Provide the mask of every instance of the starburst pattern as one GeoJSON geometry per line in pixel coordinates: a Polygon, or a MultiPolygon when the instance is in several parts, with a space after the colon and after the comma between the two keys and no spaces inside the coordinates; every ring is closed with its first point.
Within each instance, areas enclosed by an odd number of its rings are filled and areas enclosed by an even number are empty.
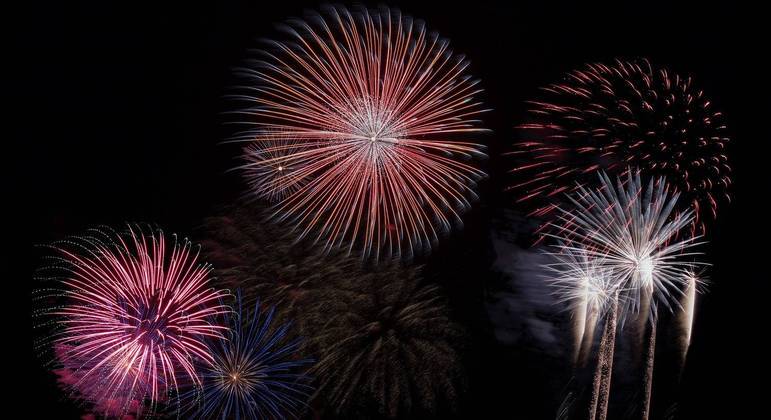
{"type": "Polygon", "coordinates": [[[559,221],[551,225],[555,232],[547,235],[558,239],[561,243],[557,247],[568,253],[581,253],[594,260],[611,276],[614,287],[622,293],[625,307],[630,313],[639,311],[643,294],[649,293],[658,299],[650,304],[662,303],[671,309],[681,294],[687,274],[704,263],[692,260],[699,254],[692,248],[700,244],[698,236],[685,236],[681,231],[692,222],[693,209],[678,213],[675,209],[679,193],[673,193],[664,178],[651,178],[645,187],[642,182],[639,171],[629,170],[625,179],[617,178],[615,184],[606,173],[599,174],[600,186],[593,190],[579,185],[575,194],[570,197],[571,209],[560,209],[559,221]]]}
{"type": "Polygon", "coordinates": [[[198,359],[207,363],[213,360],[204,343],[206,337],[220,337],[224,328],[210,322],[210,317],[227,312],[229,308],[219,302],[226,294],[209,286],[210,267],[198,264],[198,255],[187,240],[168,247],[166,237],[161,231],[144,232],[131,226],[127,233],[119,233],[106,229],[93,229],[86,235],[62,243],[55,247],[58,253],[53,268],[64,273],[55,279],[57,287],[46,292],[52,300],[58,300],[62,303],[43,310],[42,315],[52,318],[59,327],[51,337],[58,365],[72,373],[68,386],[77,397],[104,411],[101,415],[114,416],[151,412],[158,402],[168,401],[183,384],[197,384],[199,380],[194,365],[198,359]]]}
{"type": "Polygon", "coordinates": [[[619,289],[619,285],[615,282],[615,278],[603,258],[597,258],[582,248],[560,244],[555,252],[548,252],[551,261],[545,265],[548,273],[547,278],[552,285],[558,302],[573,308],[584,306],[590,307],[602,312],[607,309],[609,303],[619,289]]]}
{"type": "Polygon", "coordinates": [[[313,372],[319,381],[318,398],[338,416],[357,418],[363,413],[378,412],[387,417],[417,416],[435,414],[440,409],[450,409],[462,380],[460,369],[459,348],[463,335],[461,328],[450,319],[448,307],[436,286],[422,284],[418,270],[389,266],[364,274],[342,279],[331,287],[316,290],[313,295],[315,304],[308,309],[303,321],[305,334],[318,360],[313,372]]]}
{"type": "MultiPolygon", "coordinates": [[[[280,419],[297,416],[301,412],[312,389],[309,384],[311,379],[304,372],[312,360],[298,357],[301,341],[297,338],[290,338],[292,324],[276,324],[274,317],[275,309],[271,307],[263,313],[258,302],[251,311],[244,308],[239,294],[235,315],[225,321],[232,327],[228,338],[210,342],[209,350],[214,360],[212,364],[203,366],[201,370],[202,391],[201,400],[195,399],[191,414],[194,418],[207,419],[280,419]]],[[[191,396],[198,397],[198,393],[194,391],[191,396]]]]}
{"type": "Polygon", "coordinates": [[[620,285],[603,258],[598,258],[580,246],[567,246],[561,243],[554,250],[546,252],[549,262],[544,265],[547,273],[546,278],[552,288],[557,302],[572,312],[574,341],[574,362],[578,367],[586,363],[594,342],[596,329],[606,317],[608,311],[617,305],[620,294],[620,285]]]}
{"type": "Polygon", "coordinates": [[[245,302],[252,304],[259,300],[264,304],[276,307],[281,318],[295,319],[303,316],[302,307],[306,304],[311,290],[335,283],[338,279],[355,276],[360,272],[361,262],[338,252],[322,253],[305,243],[296,243],[295,238],[286,227],[269,220],[269,212],[255,203],[242,203],[227,208],[218,216],[206,219],[202,233],[204,249],[207,259],[215,265],[216,282],[223,288],[241,291],[245,302]]]}
{"type": "Polygon", "coordinates": [[[301,173],[304,164],[286,158],[304,150],[301,146],[296,145],[292,138],[279,132],[275,133],[262,132],[258,135],[250,132],[241,134],[233,139],[238,141],[245,140],[251,143],[244,148],[243,157],[247,162],[240,167],[249,185],[251,193],[256,197],[272,203],[278,203],[303,187],[305,183],[301,173]]]}
{"type": "Polygon", "coordinates": [[[375,11],[360,8],[352,11],[342,7],[328,7],[325,14],[287,26],[290,40],[272,43],[264,58],[241,70],[247,84],[237,98],[246,104],[238,114],[251,129],[237,137],[248,142],[244,173],[257,196],[274,196],[276,191],[286,194],[276,203],[275,218],[292,221],[300,237],[311,236],[327,249],[338,247],[361,250],[364,256],[413,255],[416,251],[429,249],[441,234],[460,221],[460,213],[468,207],[475,183],[485,174],[470,164],[472,158],[482,157],[483,146],[464,140],[483,131],[476,116],[484,111],[474,98],[480,91],[475,80],[464,74],[469,64],[463,57],[452,54],[447,41],[426,30],[424,24],[385,7],[375,11]],[[274,168],[291,168],[291,178],[277,183],[274,168]]]}
{"type": "Polygon", "coordinates": [[[687,205],[694,213],[693,228],[703,233],[703,214],[716,217],[719,200],[730,200],[728,193],[731,169],[725,150],[728,139],[723,116],[701,90],[696,87],[690,78],[682,77],[665,68],[654,67],[645,59],[628,61],[617,60],[612,64],[591,64],[567,74],[562,81],[545,87],[542,98],[530,102],[530,121],[520,125],[522,137],[514,153],[518,162],[513,171],[519,179],[511,188],[519,194],[519,202],[534,202],[533,215],[548,215],[559,205],[564,193],[576,190],[576,185],[587,185],[597,170],[619,173],[632,165],[652,174],[666,176],[674,188],[683,193],[687,205]]]}

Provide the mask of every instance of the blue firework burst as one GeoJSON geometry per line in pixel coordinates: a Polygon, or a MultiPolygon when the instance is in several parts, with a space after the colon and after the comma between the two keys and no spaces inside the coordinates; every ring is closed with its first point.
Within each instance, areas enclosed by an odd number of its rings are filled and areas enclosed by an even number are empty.
{"type": "Polygon", "coordinates": [[[195,403],[191,412],[193,418],[208,419],[254,419],[295,417],[301,412],[312,389],[310,385],[311,379],[305,372],[313,360],[297,357],[302,340],[290,338],[291,323],[274,322],[275,307],[261,311],[259,301],[251,311],[243,307],[240,292],[237,296],[235,312],[225,320],[232,326],[232,335],[226,339],[211,342],[209,348],[215,362],[203,368],[201,374],[202,388],[196,391],[195,403]]]}

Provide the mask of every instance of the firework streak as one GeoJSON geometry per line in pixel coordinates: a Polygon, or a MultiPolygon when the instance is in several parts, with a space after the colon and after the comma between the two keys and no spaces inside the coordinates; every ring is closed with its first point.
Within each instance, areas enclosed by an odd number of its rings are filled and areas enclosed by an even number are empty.
{"type": "Polygon", "coordinates": [[[441,233],[448,231],[474,196],[473,186],[485,174],[467,161],[483,156],[483,146],[464,140],[486,131],[479,127],[478,115],[485,111],[474,98],[479,92],[476,81],[465,75],[469,62],[451,52],[447,41],[427,31],[423,24],[390,9],[349,11],[341,7],[329,7],[325,16],[316,16],[307,22],[298,21],[286,29],[293,40],[273,43],[263,58],[240,70],[248,85],[235,97],[246,105],[238,114],[251,129],[236,136],[236,140],[249,142],[242,168],[255,196],[276,200],[274,217],[292,222],[301,237],[310,236],[328,248],[360,249],[363,255],[407,255],[429,248],[441,233]]]}
{"type": "Polygon", "coordinates": [[[596,327],[598,322],[599,310],[595,307],[588,307],[584,310],[586,311],[583,317],[583,325],[581,329],[580,341],[578,341],[574,363],[578,366],[585,366],[586,363],[591,352],[594,341],[596,327]]]}
{"type": "Polygon", "coordinates": [[[688,278],[687,286],[681,302],[682,311],[680,313],[678,321],[681,332],[681,370],[684,364],[690,345],[694,319],[696,296],[698,289],[698,285],[701,280],[694,272],[688,278]]]}
{"type": "Polygon", "coordinates": [[[589,419],[606,420],[610,393],[613,361],[614,355],[618,310],[619,310],[617,295],[612,301],[600,343],[596,369],[593,380],[592,393],[590,402],[589,415],[589,419]]]}

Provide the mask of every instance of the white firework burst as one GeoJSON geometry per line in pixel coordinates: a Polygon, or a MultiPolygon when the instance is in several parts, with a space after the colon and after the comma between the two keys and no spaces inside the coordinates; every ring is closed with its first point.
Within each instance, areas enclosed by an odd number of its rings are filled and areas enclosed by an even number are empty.
{"type": "Polygon", "coordinates": [[[551,262],[543,266],[549,272],[548,281],[554,289],[553,293],[559,303],[563,303],[572,311],[574,326],[573,330],[575,347],[574,360],[579,366],[585,362],[593,344],[595,331],[599,321],[605,317],[607,311],[614,306],[613,304],[619,297],[619,286],[610,269],[604,264],[604,260],[590,255],[584,248],[567,246],[559,244],[554,251],[547,252],[551,262]]]}
{"type": "Polygon", "coordinates": [[[544,266],[552,275],[548,276],[549,281],[555,288],[554,292],[559,302],[565,303],[574,308],[584,306],[603,312],[607,308],[608,304],[615,294],[618,288],[615,278],[603,259],[596,258],[583,248],[561,244],[557,246],[558,251],[548,253],[554,261],[544,266]]]}
{"type": "MultiPolygon", "coordinates": [[[[657,304],[661,303],[671,310],[676,305],[686,286],[686,279],[695,268],[704,264],[693,259],[701,253],[692,249],[701,243],[698,236],[686,236],[686,227],[692,222],[693,214],[691,210],[679,213],[675,211],[679,193],[670,189],[664,178],[651,178],[644,186],[639,171],[629,170],[625,178],[618,177],[615,183],[604,173],[599,173],[600,187],[592,189],[580,185],[575,193],[569,197],[572,209],[560,209],[560,215],[557,222],[551,225],[556,231],[548,235],[560,241],[558,254],[567,255],[578,253],[599,266],[614,289],[620,292],[623,313],[638,313],[641,309],[641,297],[649,293],[654,315],[657,304]]],[[[566,279],[570,278],[570,271],[577,268],[571,265],[568,269],[566,279]]]]}

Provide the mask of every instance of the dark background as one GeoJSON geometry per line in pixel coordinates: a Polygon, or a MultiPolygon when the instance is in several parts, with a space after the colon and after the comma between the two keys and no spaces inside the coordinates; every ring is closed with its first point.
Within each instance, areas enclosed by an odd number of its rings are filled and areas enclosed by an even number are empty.
{"type": "MultiPolygon", "coordinates": [[[[539,361],[538,354],[526,347],[504,346],[495,340],[482,302],[486,292],[497,286],[488,282],[490,220],[514,205],[513,197],[503,192],[510,163],[500,156],[516,138],[513,127],[524,114],[524,101],[564,72],[589,61],[608,61],[615,57],[644,56],[679,73],[691,75],[725,114],[733,141],[729,156],[734,168],[733,204],[724,207],[711,231],[709,254],[712,284],[700,303],[692,346],[679,396],[679,418],[755,418],[766,404],[767,306],[768,283],[767,256],[769,113],[766,29],[760,11],[728,6],[673,5],[637,2],[616,6],[467,2],[388,2],[415,17],[427,20],[428,26],[451,40],[455,50],[471,58],[471,74],[482,79],[486,104],[496,110],[486,116],[490,157],[485,169],[492,175],[481,187],[481,199],[464,219],[465,228],[441,243],[426,261],[429,273],[445,285],[458,319],[466,325],[472,339],[465,359],[470,381],[458,413],[465,418],[554,418],[561,385],[567,374],[539,361]]],[[[277,37],[275,24],[317,6],[317,2],[214,1],[207,5],[184,2],[39,2],[3,13],[12,24],[10,68],[11,147],[6,183],[12,191],[2,207],[21,214],[5,217],[10,229],[23,234],[10,242],[6,296],[14,315],[5,322],[22,323],[18,337],[30,337],[26,316],[33,275],[41,254],[33,245],[44,244],[98,224],[119,225],[126,221],[148,221],[180,234],[193,234],[201,219],[241,194],[243,186],[237,174],[226,171],[236,165],[237,148],[219,144],[230,132],[220,113],[229,107],[221,95],[235,81],[230,72],[263,37],[277,37]]],[[[31,338],[13,343],[21,355],[8,361],[24,375],[19,400],[6,402],[6,406],[22,405],[25,418],[78,418],[79,409],[65,400],[31,349],[31,338]]]]}

